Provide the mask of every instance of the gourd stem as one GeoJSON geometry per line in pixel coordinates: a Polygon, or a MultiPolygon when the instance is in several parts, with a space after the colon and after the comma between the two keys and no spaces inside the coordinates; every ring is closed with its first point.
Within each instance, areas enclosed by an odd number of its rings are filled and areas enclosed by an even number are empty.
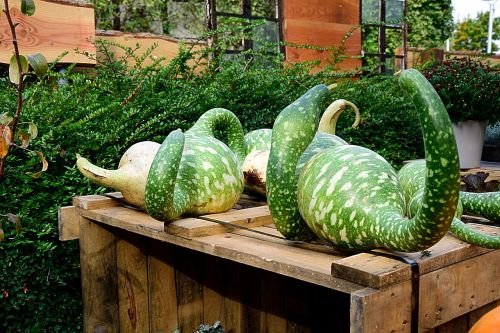
{"type": "Polygon", "coordinates": [[[245,157],[244,132],[241,124],[238,118],[229,110],[221,108],[214,108],[204,113],[191,128],[185,133],[195,133],[198,135],[203,135],[216,137],[216,131],[221,131],[224,137],[219,140],[223,141],[235,153],[241,165],[245,157]]]}
{"type": "Polygon", "coordinates": [[[331,134],[335,136],[337,122],[341,114],[349,107],[354,111],[355,115],[355,121],[352,125],[353,129],[359,125],[361,119],[359,111],[357,107],[352,103],[346,100],[342,99],[338,99],[329,105],[325,111],[319,123],[318,132],[331,134]]]}

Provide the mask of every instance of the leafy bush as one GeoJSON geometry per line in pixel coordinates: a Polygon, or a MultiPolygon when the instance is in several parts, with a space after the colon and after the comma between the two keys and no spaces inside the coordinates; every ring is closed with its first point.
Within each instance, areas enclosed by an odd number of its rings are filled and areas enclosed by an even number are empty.
{"type": "Polygon", "coordinates": [[[488,120],[493,121],[500,120],[500,108],[498,107],[500,100],[500,71],[472,58],[453,58],[422,72],[437,91],[446,107],[448,111],[450,118],[453,122],[457,122],[469,120],[488,120]]]}
{"type": "MultiPolygon", "coordinates": [[[[94,76],[69,71],[65,74],[51,72],[43,82],[30,85],[25,92],[26,103],[23,117],[35,121],[39,130],[39,137],[31,143],[33,148],[44,152],[50,168],[39,179],[32,179],[27,173],[39,170],[39,159],[35,156],[26,159],[24,151],[14,150],[8,161],[4,178],[0,183],[0,214],[15,211],[23,220],[24,232],[16,236],[14,228],[4,224],[6,240],[0,247],[0,332],[80,332],[82,328],[81,299],[78,245],[76,241],[58,242],[57,209],[70,204],[73,196],[107,191],[90,183],[75,169],[75,153],[80,153],[99,165],[109,168],[116,167],[119,157],[133,143],[144,140],[161,141],[172,129],[188,129],[203,112],[213,107],[224,107],[234,112],[241,120],[246,130],[271,126],[278,112],[318,82],[331,83],[338,78],[328,70],[310,74],[310,65],[281,66],[282,59],[277,56],[261,59],[251,53],[230,61],[217,59],[208,66],[196,71],[185,62],[194,56],[185,49],[178,58],[172,60],[168,66],[128,70],[123,62],[110,62],[96,68],[94,76]]],[[[393,77],[376,77],[340,85],[332,99],[339,97],[351,100],[359,106],[364,119],[362,126],[356,130],[348,129],[350,117],[342,117],[340,135],[350,141],[376,150],[396,165],[405,159],[417,157],[421,152],[420,134],[416,120],[410,116],[412,107],[401,93],[393,77]]],[[[5,80],[0,81],[0,113],[10,112],[16,106],[12,89],[5,80]]]]}

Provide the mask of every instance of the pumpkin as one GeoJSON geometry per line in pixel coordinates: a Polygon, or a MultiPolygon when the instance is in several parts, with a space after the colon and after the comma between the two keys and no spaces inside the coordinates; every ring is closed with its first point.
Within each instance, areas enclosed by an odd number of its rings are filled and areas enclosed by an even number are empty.
{"type": "Polygon", "coordinates": [[[468,333],[500,333],[500,306],[499,306],[491,310],[481,317],[471,328],[468,333]]]}

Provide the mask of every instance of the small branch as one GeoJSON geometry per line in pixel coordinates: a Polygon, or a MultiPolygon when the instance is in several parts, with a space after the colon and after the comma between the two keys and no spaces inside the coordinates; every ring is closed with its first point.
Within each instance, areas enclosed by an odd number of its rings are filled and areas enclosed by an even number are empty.
{"type": "MultiPolygon", "coordinates": [[[[19,121],[22,108],[23,101],[22,96],[24,86],[23,85],[23,81],[24,75],[20,58],[20,54],[19,49],[16,32],[16,28],[18,25],[18,23],[14,23],[10,14],[9,4],[8,0],[4,0],[4,12],[7,18],[11,32],[12,37],[12,41],[14,48],[14,55],[17,63],[19,76],[19,83],[17,89],[18,90],[17,107],[13,119],[9,125],[14,139],[19,121]]],[[[6,161],[9,151],[8,147],[7,153],[4,157],[0,159],[0,179],[3,177],[6,161]]]]}

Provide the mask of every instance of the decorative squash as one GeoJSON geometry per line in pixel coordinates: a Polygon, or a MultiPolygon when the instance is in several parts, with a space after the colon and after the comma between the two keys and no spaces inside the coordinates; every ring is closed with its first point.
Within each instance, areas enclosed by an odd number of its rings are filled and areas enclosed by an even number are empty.
{"type": "Polygon", "coordinates": [[[92,181],[121,191],[126,202],[144,209],[156,219],[170,221],[182,215],[197,215],[227,211],[238,201],[243,189],[243,179],[241,164],[245,155],[243,129],[237,117],[228,110],[217,108],[208,111],[201,116],[191,129],[184,133],[179,130],[171,132],[162,144],[147,142],[138,143],[129,148],[122,158],[118,170],[106,170],[93,165],[85,159],[79,157],[77,164],[81,172],[92,181]],[[221,130],[227,139],[227,145],[215,137],[215,130],[221,130]]]}
{"type": "Polygon", "coordinates": [[[468,333],[500,333],[500,306],[498,306],[492,310],[491,310],[481,317],[471,328],[468,333]]]}
{"type": "MultiPolygon", "coordinates": [[[[469,226],[461,221],[462,210],[463,202],[467,203],[467,212],[498,220],[500,217],[500,192],[482,193],[476,193],[460,192],[460,198],[458,208],[450,228],[451,232],[460,239],[469,243],[487,248],[497,249],[500,248],[500,236],[491,235],[485,234],[469,226]]],[[[423,187],[425,182],[426,164],[424,160],[418,160],[407,164],[399,170],[398,177],[403,188],[408,208],[408,216],[411,217],[416,213],[423,199],[423,187]]]]}
{"type": "Polygon", "coordinates": [[[424,189],[424,200],[415,217],[409,220],[404,216],[406,211],[404,193],[395,170],[379,155],[365,148],[352,145],[342,145],[324,150],[311,158],[304,166],[298,180],[293,172],[300,157],[314,137],[314,130],[317,123],[317,102],[311,95],[321,98],[315,87],[296,104],[284,110],[277,119],[273,128],[273,138],[267,175],[268,198],[275,196],[275,200],[268,200],[273,220],[286,237],[298,238],[305,234],[301,221],[301,215],[309,227],[317,236],[325,239],[342,248],[367,249],[381,247],[399,251],[417,251],[430,247],[442,238],[448,230],[457,207],[459,187],[459,173],[458,158],[450,121],[443,104],[434,89],[418,71],[410,69],[402,72],[399,79],[401,86],[412,98],[416,106],[423,129],[427,160],[429,168],[424,189]],[[294,204],[298,205],[300,216],[292,209],[294,204]],[[297,200],[287,199],[291,197],[297,192],[297,200]],[[295,124],[292,129],[286,127],[291,124],[295,124]]]}

